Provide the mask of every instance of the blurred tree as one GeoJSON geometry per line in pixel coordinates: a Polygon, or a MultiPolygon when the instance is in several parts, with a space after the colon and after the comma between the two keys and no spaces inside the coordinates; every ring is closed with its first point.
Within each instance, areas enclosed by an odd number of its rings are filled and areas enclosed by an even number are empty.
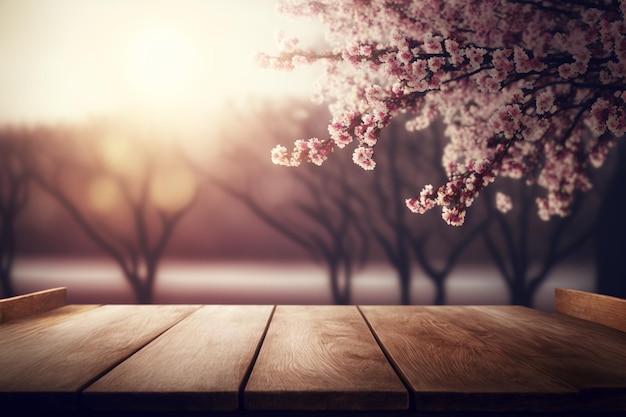
{"type": "Polygon", "coordinates": [[[599,213],[598,209],[601,191],[597,189],[591,192],[590,198],[584,199],[579,195],[570,207],[570,215],[563,218],[554,218],[546,222],[537,221],[532,205],[535,199],[539,198],[540,192],[538,185],[527,186],[522,183],[513,184],[509,182],[505,188],[509,194],[516,188],[515,199],[521,203],[513,207],[507,194],[498,191],[495,195],[491,189],[485,190],[487,211],[493,220],[488,228],[482,235],[490,256],[498,269],[507,287],[511,304],[532,307],[537,292],[549,277],[554,268],[565,261],[586,245],[591,245],[599,213]],[[495,202],[498,209],[494,209],[494,200],[501,200],[495,202]]]}
{"type": "Polygon", "coordinates": [[[596,251],[597,285],[596,290],[600,293],[626,299],[626,217],[623,210],[626,205],[626,145],[622,142],[616,155],[617,159],[616,163],[617,167],[613,176],[608,185],[607,191],[603,198],[595,236],[597,241],[596,251]]]}
{"type": "Polygon", "coordinates": [[[544,195],[537,199],[537,212],[542,219],[568,215],[577,191],[586,191],[591,187],[587,167],[601,165],[614,142],[626,133],[626,39],[626,1],[482,0],[436,2],[424,1],[299,0],[280,2],[280,9],[288,15],[317,17],[325,24],[328,44],[327,50],[307,49],[286,36],[279,37],[281,51],[274,57],[259,53],[258,60],[261,65],[290,71],[297,66],[320,62],[326,67],[325,78],[319,83],[321,96],[329,101],[332,115],[328,139],[297,140],[292,152],[282,145],[274,149],[273,162],[294,167],[304,160],[319,165],[337,148],[343,148],[356,140],[353,161],[367,171],[375,168],[374,151],[382,130],[403,113],[413,114],[412,130],[427,127],[438,114],[444,119],[450,141],[442,157],[447,179],[440,187],[425,186],[419,195],[405,201],[412,212],[423,213],[440,205],[444,221],[452,225],[463,225],[467,210],[482,191],[498,177],[530,180],[543,188],[544,195]]]}
{"type": "Polygon", "coordinates": [[[446,300],[445,281],[462,254],[485,227],[487,219],[471,221],[464,229],[449,228],[441,223],[429,218],[411,216],[403,203],[404,199],[410,194],[414,183],[428,177],[438,176],[445,178],[445,173],[438,163],[441,159],[445,142],[440,124],[433,124],[430,128],[419,133],[417,138],[412,138],[405,129],[397,124],[401,119],[396,121],[383,133],[384,141],[378,149],[380,163],[377,169],[368,177],[369,181],[358,186],[354,191],[359,193],[361,202],[365,208],[362,212],[364,216],[359,220],[368,228],[374,239],[383,249],[388,261],[396,271],[400,287],[400,304],[411,304],[410,297],[413,265],[415,261],[435,288],[434,304],[445,304],[446,300]]]}
{"type": "Polygon", "coordinates": [[[21,128],[3,127],[0,131],[0,279],[3,297],[8,297],[16,295],[15,289],[12,280],[12,269],[16,253],[17,238],[16,231],[16,222],[19,215],[29,201],[29,191],[30,181],[29,174],[24,163],[25,142],[25,135],[29,134],[28,130],[21,128]]]}
{"type": "Polygon", "coordinates": [[[238,189],[230,183],[214,177],[207,177],[210,184],[218,187],[243,204],[262,221],[307,252],[314,261],[323,260],[327,268],[332,299],[335,304],[350,304],[352,279],[355,266],[362,265],[365,258],[363,254],[367,241],[362,229],[354,222],[352,208],[348,196],[352,190],[346,188],[341,193],[341,187],[333,187],[331,182],[325,183],[321,178],[328,177],[327,173],[314,176],[299,173],[294,179],[310,192],[308,198],[292,198],[288,204],[293,207],[275,208],[262,201],[252,189],[238,189]],[[313,224],[309,227],[302,227],[303,219],[294,220],[292,216],[304,216],[313,224]],[[296,223],[299,227],[291,227],[296,223]],[[286,215],[291,211],[293,215],[286,215]],[[334,192],[328,189],[335,188],[334,192]]]}
{"type": "Polygon", "coordinates": [[[346,167],[339,159],[324,172],[309,169],[287,175],[262,162],[268,160],[257,153],[268,150],[264,147],[277,137],[283,137],[286,131],[301,131],[305,134],[310,134],[320,120],[320,114],[307,114],[310,107],[297,102],[291,102],[277,108],[277,103],[264,102],[259,107],[246,110],[247,117],[233,107],[232,111],[239,116],[238,123],[248,126],[247,131],[223,134],[233,146],[224,150],[225,161],[237,167],[243,178],[235,179],[232,175],[232,165],[230,170],[213,169],[209,171],[198,168],[209,185],[217,187],[247,207],[257,218],[300,247],[315,261],[323,261],[327,269],[332,299],[335,304],[349,304],[351,300],[351,282],[355,268],[363,265],[367,255],[368,240],[362,225],[356,222],[354,214],[355,206],[352,196],[353,188],[340,178],[347,178],[346,167]],[[250,140],[250,135],[254,135],[256,146],[251,147],[240,139],[250,140]],[[278,193],[279,202],[271,198],[278,193]],[[226,178],[221,172],[231,172],[226,178]],[[295,194],[289,190],[299,190],[295,194]]]}
{"type": "Polygon", "coordinates": [[[118,264],[138,303],[151,303],[159,264],[177,224],[193,205],[196,199],[197,183],[192,171],[182,161],[174,144],[161,141],[154,135],[148,136],[138,128],[116,121],[100,120],[84,126],[54,127],[33,139],[31,164],[34,182],[55,199],[70,215],[90,239],[118,264]]]}
{"type": "MultiPolygon", "coordinates": [[[[256,112],[248,110],[246,114],[257,114],[244,123],[254,135],[256,144],[250,146],[249,133],[238,134],[246,138],[246,143],[237,145],[231,152],[230,164],[240,166],[239,171],[247,176],[240,182],[229,173],[225,178],[210,177],[210,181],[243,203],[263,221],[307,251],[315,259],[324,258],[329,270],[329,276],[335,302],[346,303],[350,298],[338,292],[338,269],[344,270],[342,282],[349,284],[355,260],[361,265],[363,255],[374,255],[369,251],[364,251],[372,242],[377,244],[386,260],[394,269],[397,275],[400,293],[400,304],[411,304],[411,283],[416,261],[435,287],[434,303],[445,304],[445,281],[463,252],[474,240],[485,225],[486,219],[474,222],[461,230],[448,228],[442,223],[410,215],[403,203],[414,182],[437,172],[445,177],[443,170],[437,162],[441,158],[445,143],[441,127],[420,133],[420,140],[411,140],[409,133],[394,124],[386,134],[390,136],[380,148],[382,163],[376,171],[365,176],[359,175],[358,170],[343,154],[327,162],[323,171],[308,166],[298,170],[284,172],[277,171],[270,165],[264,165],[264,159],[257,153],[263,151],[268,143],[292,135],[311,137],[323,122],[324,114],[310,104],[291,102],[277,108],[275,103],[264,103],[256,112]],[[266,131],[268,140],[263,140],[260,131],[266,131]],[[277,189],[279,194],[275,203],[271,201],[277,189]],[[310,221],[305,227],[303,217],[310,221]],[[248,183],[245,188],[239,183],[248,183]]],[[[240,143],[237,139],[224,136],[221,142],[240,143]]],[[[343,291],[349,290],[349,286],[343,285],[343,291]]],[[[223,133],[232,136],[233,131],[223,133]]],[[[214,172],[228,171],[218,169],[214,172]]]]}

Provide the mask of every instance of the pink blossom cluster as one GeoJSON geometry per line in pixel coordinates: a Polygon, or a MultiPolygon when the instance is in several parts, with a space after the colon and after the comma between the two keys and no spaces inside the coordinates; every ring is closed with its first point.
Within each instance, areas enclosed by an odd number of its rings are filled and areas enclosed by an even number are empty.
{"type": "MultiPolygon", "coordinates": [[[[329,138],[324,140],[297,141],[292,153],[280,145],[271,152],[274,163],[294,166],[306,161],[320,165],[333,149],[354,145],[353,161],[364,169],[375,169],[374,152],[381,133],[401,112],[413,115],[406,127],[411,130],[424,129],[438,116],[445,122],[448,141],[442,160],[449,180],[437,188],[427,185],[417,197],[407,199],[407,206],[414,212],[423,213],[437,206],[441,207],[443,220],[452,225],[462,225],[468,209],[483,189],[501,176],[521,179],[542,186],[546,194],[537,200],[538,215],[543,219],[566,215],[576,192],[589,190],[591,184],[586,173],[589,166],[600,167],[613,143],[626,134],[626,0],[601,1],[557,0],[434,0],[397,1],[376,0],[283,0],[278,7],[282,13],[295,16],[314,16],[325,24],[329,48],[323,51],[302,49],[296,41],[281,35],[282,51],[276,56],[259,55],[260,64],[279,69],[291,69],[297,65],[320,61],[326,63],[320,93],[329,104],[333,117],[329,125],[329,138]]],[[[500,196],[495,203],[500,210],[507,211],[512,207],[511,199],[500,196]]]]}
{"type": "Polygon", "coordinates": [[[289,166],[297,166],[303,161],[311,162],[319,166],[327,159],[328,155],[332,150],[332,144],[330,140],[323,141],[315,137],[307,140],[301,139],[295,141],[293,150],[289,153],[286,147],[279,145],[274,148],[271,153],[272,162],[275,164],[289,166]]]}
{"type": "Polygon", "coordinates": [[[501,192],[497,192],[496,195],[496,206],[499,211],[503,213],[507,213],[508,211],[512,210],[513,207],[511,199],[509,196],[501,192]]]}

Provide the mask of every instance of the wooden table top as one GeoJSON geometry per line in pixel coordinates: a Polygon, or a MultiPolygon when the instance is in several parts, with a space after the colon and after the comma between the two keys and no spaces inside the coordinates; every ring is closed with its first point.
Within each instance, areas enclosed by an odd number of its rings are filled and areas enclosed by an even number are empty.
{"type": "Polygon", "coordinates": [[[523,413],[547,415],[597,414],[618,415],[626,412],[626,332],[605,325],[559,313],[551,314],[516,306],[336,306],[262,305],[111,305],[63,305],[21,316],[13,309],[0,307],[0,414],[3,409],[64,410],[71,414],[168,411],[174,413],[212,412],[229,415],[363,415],[484,415],[488,413],[523,413]]]}

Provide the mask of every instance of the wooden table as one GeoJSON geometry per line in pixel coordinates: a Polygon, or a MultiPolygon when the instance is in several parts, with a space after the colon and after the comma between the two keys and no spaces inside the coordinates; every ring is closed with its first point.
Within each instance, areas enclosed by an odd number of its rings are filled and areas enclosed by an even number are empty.
{"type": "Polygon", "coordinates": [[[626,415],[626,300],[567,290],[557,289],[555,315],[517,306],[351,306],[237,305],[66,305],[64,287],[0,301],[0,414],[5,410],[63,411],[63,415],[108,415],[153,413],[260,416],[279,415],[417,416],[480,415],[626,415]]]}

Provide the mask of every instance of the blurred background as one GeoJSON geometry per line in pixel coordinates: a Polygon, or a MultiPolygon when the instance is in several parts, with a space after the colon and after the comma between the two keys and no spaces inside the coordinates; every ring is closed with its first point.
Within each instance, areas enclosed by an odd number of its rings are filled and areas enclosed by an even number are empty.
{"type": "Polygon", "coordinates": [[[447,227],[436,210],[423,215],[411,214],[403,203],[429,182],[436,186],[446,179],[439,162],[447,139],[439,122],[419,134],[405,132],[402,119],[388,128],[376,150],[377,169],[367,173],[352,163],[350,150],[333,154],[323,166],[288,168],[272,165],[269,152],[277,143],[289,146],[295,139],[327,136],[328,106],[311,101],[321,69],[315,65],[286,73],[260,68],[253,62],[254,53],[277,51],[275,35],[280,28],[309,46],[323,46],[322,28],[313,20],[290,21],[276,14],[274,0],[235,1],[43,0],[3,0],[0,4],[0,210],[2,297],[66,285],[70,303],[441,304],[522,304],[552,312],[555,286],[624,296],[624,221],[619,211],[624,198],[624,148],[616,150],[603,168],[592,173],[596,186],[577,201],[570,217],[543,222],[536,215],[535,199],[542,190],[519,182],[500,179],[474,203],[462,228],[447,227]],[[497,190],[511,195],[515,207],[505,215],[494,209],[497,190]]]}

